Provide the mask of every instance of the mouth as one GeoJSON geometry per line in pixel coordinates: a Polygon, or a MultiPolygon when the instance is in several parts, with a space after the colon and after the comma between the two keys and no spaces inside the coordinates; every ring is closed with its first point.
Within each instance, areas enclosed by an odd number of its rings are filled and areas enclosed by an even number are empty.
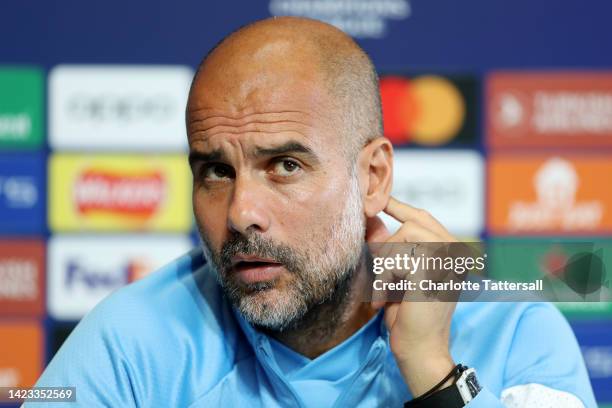
{"type": "Polygon", "coordinates": [[[272,259],[263,258],[245,255],[237,255],[232,258],[231,269],[234,274],[245,284],[251,284],[271,281],[279,277],[284,269],[283,264],[272,259]]]}

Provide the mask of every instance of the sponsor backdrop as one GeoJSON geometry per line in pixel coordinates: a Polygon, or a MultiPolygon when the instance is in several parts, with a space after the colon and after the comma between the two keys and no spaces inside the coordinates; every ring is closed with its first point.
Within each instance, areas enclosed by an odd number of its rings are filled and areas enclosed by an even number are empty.
{"type": "MultiPolygon", "coordinates": [[[[433,0],[275,0],[177,3],[168,1],[40,2],[35,5],[9,0],[1,6],[0,51],[0,386],[30,386],[80,318],[109,293],[147,274],[196,245],[190,202],[191,175],[187,166],[184,109],[190,80],[201,58],[224,35],[249,21],[274,15],[301,15],[327,20],[349,33],[370,53],[380,73],[386,135],[396,145],[394,194],[404,201],[429,210],[460,238],[486,240],[497,277],[507,279],[553,277],[574,254],[571,245],[555,246],[555,242],[580,244],[599,240],[595,248],[603,265],[596,277],[608,282],[612,262],[612,55],[609,51],[611,3],[606,1],[550,0],[509,2],[433,0]]],[[[612,303],[558,303],[575,329],[600,404],[612,404],[612,303]]],[[[568,289],[558,286],[560,297],[568,289]]]]}

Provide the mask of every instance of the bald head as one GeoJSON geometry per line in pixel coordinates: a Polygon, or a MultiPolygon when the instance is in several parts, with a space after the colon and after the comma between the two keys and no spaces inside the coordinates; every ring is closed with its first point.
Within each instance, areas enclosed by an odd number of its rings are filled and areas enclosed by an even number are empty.
{"type": "Polygon", "coordinates": [[[330,106],[320,108],[325,110],[329,108],[330,124],[343,139],[341,146],[347,157],[353,158],[368,141],[382,135],[382,117],[377,74],[368,56],[351,38],[333,26],[312,19],[281,17],[258,21],[242,28],[223,39],[202,61],[193,82],[187,114],[193,107],[194,94],[208,93],[209,100],[213,98],[224,103],[230,103],[234,106],[246,105],[257,89],[288,87],[295,83],[307,81],[312,88],[318,88],[325,93],[330,106]],[[207,87],[212,81],[223,86],[207,87]]]}

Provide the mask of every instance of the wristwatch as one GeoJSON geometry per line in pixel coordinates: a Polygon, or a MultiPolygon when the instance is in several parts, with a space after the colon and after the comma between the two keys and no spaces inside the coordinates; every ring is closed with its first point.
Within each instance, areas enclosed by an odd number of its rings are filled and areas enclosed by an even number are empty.
{"type": "Polygon", "coordinates": [[[462,366],[463,370],[461,372],[459,377],[454,384],[462,399],[464,404],[465,405],[475,398],[482,388],[478,381],[476,376],[476,372],[474,368],[469,368],[462,366]]]}
{"type": "Polygon", "coordinates": [[[455,379],[454,383],[449,387],[424,394],[423,396],[407,402],[404,405],[405,408],[460,408],[465,406],[476,397],[482,388],[477,379],[475,369],[464,366],[460,364],[454,368],[455,379]]]}

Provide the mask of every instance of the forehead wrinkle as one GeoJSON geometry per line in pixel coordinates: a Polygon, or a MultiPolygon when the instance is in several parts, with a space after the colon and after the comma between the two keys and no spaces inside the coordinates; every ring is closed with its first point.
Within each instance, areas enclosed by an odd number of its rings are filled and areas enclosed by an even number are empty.
{"type": "Polygon", "coordinates": [[[208,116],[204,116],[211,110],[201,111],[199,113],[203,116],[192,118],[189,123],[188,128],[189,138],[206,139],[221,134],[242,134],[255,133],[266,134],[293,133],[308,139],[307,135],[313,133],[314,129],[311,122],[309,113],[293,110],[289,111],[265,112],[266,113],[254,112],[236,117],[230,114],[216,112],[208,116]]]}
{"type": "Polygon", "coordinates": [[[195,130],[206,130],[215,126],[220,125],[239,127],[250,123],[271,124],[284,122],[309,125],[311,113],[299,111],[282,111],[256,112],[240,115],[233,115],[227,111],[222,114],[218,112],[208,116],[206,112],[202,112],[202,116],[199,115],[200,112],[193,112],[189,120],[189,128],[195,130]]]}
{"type": "Polygon", "coordinates": [[[235,114],[227,110],[209,107],[196,107],[194,108],[188,107],[187,114],[194,114],[198,115],[202,113],[205,118],[212,118],[217,117],[226,118],[241,119],[252,115],[265,114],[291,114],[295,113],[300,114],[311,115],[308,111],[294,110],[284,110],[258,111],[252,108],[249,108],[241,110],[234,110],[235,114]],[[210,112],[209,116],[206,112],[210,112]]]}
{"type": "Polygon", "coordinates": [[[222,137],[220,143],[227,142],[231,145],[235,143],[240,145],[251,142],[246,138],[254,136],[260,136],[256,138],[257,142],[253,144],[260,144],[262,140],[266,140],[264,135],[270,136],[279,135],[286,135],[287,138],[296,137],[309,141],[311,140],[302,133],[298,131],[282,131],[274,132],[252,131],[250,132],[220,132],[213,134],[202,135],[194,134],[192,138],[192,145],[194,146],[210,143],[214,143],[213,138],[222,137]],[[230,137],[223,138],[224,135],[230,137]]]}
{"type": "Polygon", "coordinates": [[[254,134],[260,134],[264,135],[267,134],[271,135],[278,134],[291,134],[300,136],[306,139],[309,139],[303,133],[296,130],[286,130],[272,131],[254,130],[249,131],[221,131],[214,133],[210,133],[202,132],[198,131],[193,133],[192,137],[198,137],[204,141],[213,137],[221,135],[244,135],[246,136],[254,134]]]}
{"type": "Polygon", "coordinates": [[[229,120],[229,122],[235,122],[233,123],[225,123],[228,121],[218,116],[213,118],[200,119],[190,122],[191,125],[198,128],[196,130],[204,131],[218,126],[237,127],[242,127],[247,126],[253,124],[258,124],[262,125],[269,124],[273,124],[292,123],[302,125],[307,125],[306,123],[298,120],[283,119],[275,120],[255,120],[246,122],[242,121],[238,122],[237,121],[229,120]],[[206,123],[208,122],[214,122],[212,123],[206,123]],[[219,122],[222,124],[217,124],[219,122]]]}
{"type": "Polygon", "coordinates": [[[191,137],[200,136],[205,138],[219,134],[264,133],[273,133],[296,132],[302,134],[304,137],[308,132],[309,126],[297,121],[281,121],[277,122],[249,123],[241,126],[221,125],[217,125],[206,128],[206,127],[199,128],[197,127],[190,129],[191,137]]]}
{"type": "Polygon", "coordinates": [[[229,143],[230,145],[235,144],[252,143],[256,145],[263,143],[282,143],[284,139],[295,137],[304,141],[305,145],[312,147],[318,142],[312,138],[308,136],[305,132],[298,129],[281,129],[273,130],[269,129],[261,130],[238,131],[231,127],[228,129],[216,129],[219,131],[197,131],[192,133],[189,138],[189,144],[194,147],[220,143],[222,144],[229,143]],[[285,136],[280,141],[278,136],[285,136]]]}

